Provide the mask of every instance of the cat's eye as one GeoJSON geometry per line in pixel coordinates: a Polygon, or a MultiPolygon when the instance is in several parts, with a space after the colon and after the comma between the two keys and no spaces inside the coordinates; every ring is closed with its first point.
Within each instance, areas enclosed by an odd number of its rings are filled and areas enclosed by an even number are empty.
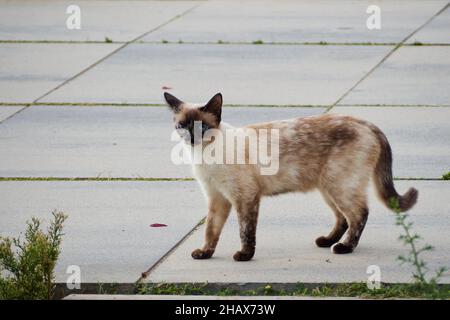
{"type": "Polygon", "coordinates": [[[203,132],[208,130],[209,128],[209,126],[207,124],[203,123],[202,124],[202,130],[203,132]]]}
{"type": "Polygon", "coordinates": [[[184,128],[184,123],[182,122],[180,122],[175,125],[175,129],[180,129],[184,128]]]}

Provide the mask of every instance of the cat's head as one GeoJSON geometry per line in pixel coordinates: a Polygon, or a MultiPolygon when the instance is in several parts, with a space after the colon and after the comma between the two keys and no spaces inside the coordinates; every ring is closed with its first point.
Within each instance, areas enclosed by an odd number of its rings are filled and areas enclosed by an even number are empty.
{"type": "Polygon", "coordinates": [[[165,91],[164,96],[166,101],[174,115],[173,119],[175,128],[186,143],[193,145],[200,143],[206,131],[210,129],[216,129],[219,127],[221,120],[221,113],[223,101],[221,93],[218,93],[213,97],[203,106],[196,106],[190,105],[180,100],[174,96],[166,92],[165,91]]]}

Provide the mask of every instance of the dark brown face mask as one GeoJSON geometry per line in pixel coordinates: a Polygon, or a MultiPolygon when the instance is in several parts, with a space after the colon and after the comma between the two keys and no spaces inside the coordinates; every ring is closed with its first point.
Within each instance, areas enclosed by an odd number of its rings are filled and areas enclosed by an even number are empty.
{"type": "Polygon", "coordinates": [[[221,120],[222,99],[222,95],[219,93],[209,100],[205,106],[197,108],[193,108],[185,105],[185,103],[174,96],[166,92],[164,96],[168,105],[174,113],[174,118],[175,128],[186,143],[193,145],[201,143],[206,130],[218,128],[221,120]]]}

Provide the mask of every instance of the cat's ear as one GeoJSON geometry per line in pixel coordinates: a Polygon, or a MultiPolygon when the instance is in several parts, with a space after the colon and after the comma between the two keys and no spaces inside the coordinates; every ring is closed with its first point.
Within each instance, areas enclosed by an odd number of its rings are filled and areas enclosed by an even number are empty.
{"type": "Polygon", "coordinates": [[[166,92],[164,92],[164,96],[166,101],[169,106],[173,111],[175,113],[179,112],[181,110],[181,106],[183,103],[184,102],[180,100],[174,96],[166,92]]]}
{"type": "Polygon", "coordinates": [[[214,97],[213,96],[205,106],[199,109],[203,112],[207,112],[212,114],[215,115],[215,116],[219,124],[221,120],[221,112],[223,101],[222,95],[221,93],[217,93],[214,97]]]}

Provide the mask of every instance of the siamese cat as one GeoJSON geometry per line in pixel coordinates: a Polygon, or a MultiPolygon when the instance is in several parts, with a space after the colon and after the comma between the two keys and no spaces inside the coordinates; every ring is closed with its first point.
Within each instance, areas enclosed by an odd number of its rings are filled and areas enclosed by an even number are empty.
{"type": "MultiPolygon", "coordinates": [[[[307,192],[317,188],[336,217],[335,225],[328,235],[319,237],[314,241],[318,247],[331,247],[332,252],[338,254],[350,253],[356,248],[368,218],[367,189],[369,181],[373,181],[380,200],[389,208],[391,199],[397,201],[400,211],[406,211],[413,207],[418,197],[418,191],[412,187],[403,195],[398,194],[393,185],[391,148],[386,137],[379,128],[369,122],[349,116],[329,114],[254,124],[240,128],[234,128],[222,122],[222,96],[219,92],[209,102],[202,106],[190,105],[168,93],[164,93],[165,100],[173,112],[175,129],[183,132],[184,142],[189,149],[199,145],[205,148],[220,142],[216,139],[203,139],[209,130],[214,130],[224,133],[231,130],[275,130],[278,135],[278,169],[276,173],[268,175],[261,174],[261,165],[257,163],[234,164],[224,163],[220,164],[202,163],[193,164],[193,171],[204,192],[208,202],[205,241],[203,247],[192,252],[193,259],[207,259],[213,256],[223,227],[232,207],[236,210],[240,229],[241,249],[234,254],[233,258],[237,261],[248,261],[255,255],[256,231],[260,201],[262,197],[291,192],[307,192]],[[195,130],[202,136],[196,137],[195,130]],[[345,238],[339,242],[345,233],[345,238]]],[[[246,160],[254,147],[244,144],[246,160]]]]}

